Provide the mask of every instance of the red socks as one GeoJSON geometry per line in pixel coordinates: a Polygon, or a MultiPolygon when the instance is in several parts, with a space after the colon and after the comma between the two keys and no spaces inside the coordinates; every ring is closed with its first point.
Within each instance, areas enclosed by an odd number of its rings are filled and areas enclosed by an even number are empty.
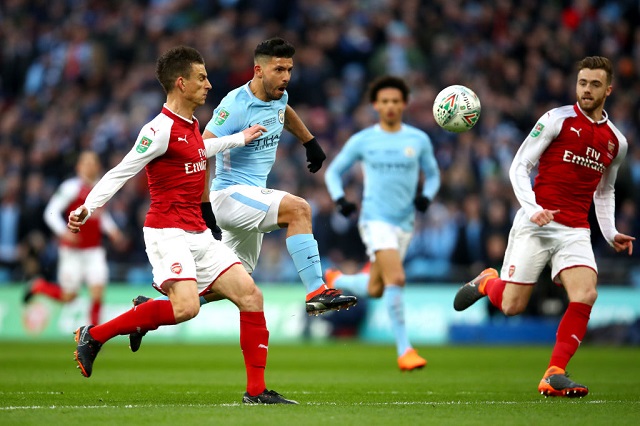
{"type": "Polygon", "coordinates": [[[97,300],[99,301],[93,301],[91,305],[90,312],[90,323],[94,325],[96,325],[100,323],[101,300],[97,300]]]}
{"type": "Polygon", "coordinates": [[[141,304],[113,319],[100,325],[91,328],[90,333],[93,338],[102,344],[116,335],[125,335],[137,331],[145,331],[154,330],[163,325],[175,325],[176,322],[171,302],[167,300],[152,300],[141,304]]]}
{"type": "Polygon", "coordinates": [[[506,284],[506,283],[499,278],[494,278],[487,281],[484,288],[484,292],[488,297],[490,301],[494,306],[502,311],[502,306],[503,294],[506,284]]]}
{"type": "Polygon", "coordinates": [[[566,311],[558,327],[556,337],[556,341],[548,367],[554,366],[565,369],[569,361],[578,348],[586,333],[591,310],[592,306],[583,303],[575,302],[570,302],[566,311]]]}
{"type": "Polygon", "coordinates": [[[61,287],[53,283],[40,278],[35,281],[33,286],[31,290],[34,294],[42,294],[47,296],[55,300],[62,301],[62,291],[61,287]]]}
{"type": "Polygon", "coordinates": [[[240,312],[240,345],[243,353],[247,375],[247,391],[251,396],[255,396],[263,392],[266,388],[264,376],[267,359],[269,334],[263,312],[240,312]]]}

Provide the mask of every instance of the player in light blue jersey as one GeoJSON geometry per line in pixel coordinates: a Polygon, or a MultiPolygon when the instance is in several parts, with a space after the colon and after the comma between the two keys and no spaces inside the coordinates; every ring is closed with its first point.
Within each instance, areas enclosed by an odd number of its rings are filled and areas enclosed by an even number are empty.
{"type": "Polygon", "coordinates": [[[267,188],[265,183],[275,161],[278,144],[283,129],[289,130],[305,147],[309,170],[314,173],[320,169],[326,157],[319,144],[292,108],[287,104],[288,96],[286,89],[291,76],[295,47],[279,37],[260,42],[254,53],[254,75],[252,80],[227,94],[216,109],[203,134],[204,138],[222,137],[236,132],[235,128],[244,129],[246,123],[261,123],[267,130],[262,137],[240,149],[228,149],[216,155],[215,170],[210,200],[218,224],[223,230],[223,242],[235,251],[247,271],[252,273],[257,263],[262,244],[264,233],[283,228],[287,229],[286,245],[306,289],[306,311],[311,315],[350,307],[357,303],[357,297],[344,295],[339,290],[328,288],[324,283],[317,243],[312,233],[311,209],[306,200],[286,192],[267,188]]]}
{"type": "Polygon", "coordinates": [[[424,132],[402,122],[402,115],[408,101],[409,90],[404,80],[391,76],[384,76],[371,83],[369,94],[371,103],[379,115],[379,122],[353,135],[327,169],[325,179],[330,195],[343,215],[348,216],[356,210],[356,204],[345,199],[341,176],[357,162],[362,164],[364,175],[364,192],[358,225],[360,234],[371,262],[370,271],[352,275],[346,275],[337,270],[327,270],[326,280],[329,287],[339,285],[354,292],[357,296],[384,297],[396,341],[399,368],[404,371],[425,367],[426,362],[410,344],[405,326],[403,292],[405,281],[403,260],[412,235],[416,209],[424,213],[440,188],[440,175],[429,136],[424,132]],[[417,193],[421,169],[425,177],[422,192],[417,193]]]}

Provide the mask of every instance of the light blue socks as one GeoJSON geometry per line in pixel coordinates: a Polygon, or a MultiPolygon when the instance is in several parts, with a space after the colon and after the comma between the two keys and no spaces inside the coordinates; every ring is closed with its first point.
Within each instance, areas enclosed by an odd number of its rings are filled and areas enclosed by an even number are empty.
{"type": "Polygon", "coordinates": [[[314,238],[312,234],[298,234],[290,236],[286,240],[286,246],[293,260],[295,266],[302,281],[306,288],[308,293],[312,292],[324,284],[317,242],[314,238]]]}

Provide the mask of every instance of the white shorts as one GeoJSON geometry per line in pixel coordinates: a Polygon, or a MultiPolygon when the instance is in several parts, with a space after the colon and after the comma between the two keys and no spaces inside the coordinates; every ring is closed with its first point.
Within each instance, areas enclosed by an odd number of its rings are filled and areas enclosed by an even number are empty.
{"type": "Polygon", "coordinates": [[[522,208],[517,213],[509,235],[508,243],[501,272],[501,279],[508,282],[524,284],[532,284],[536,283],[544,267],[549,263],[551,267],[551,277],[556,283],[560,283],[559,273],[563,270],[580,266],[591,268],[597,273],[597,269],[590,236],[590,230],[586,228],[573,228],[554,222],[541,227],[531,222],[522,208]]]}
{"type": "Polygon", "coordinates": [[[161,229],[144,227],[143,231],[147,254],[152,268],[154,287],[164,294],[162,285],[168,281],[195,280],[198,286],[198,291],[200,295],[207,293],[215,280],[234,264],[240,263],[236,255],[227,247],[219,241],[215,240],[209,230],[198,233],[192,233],[176,228],[167,228],[161,229]]]}
{"type": "Polygon", "coordinates": [[[280,228],[277,223],[279,207],[282,199],[289,193],[283,191],[243,185],[235,185],[224,189],[210,192],[210,200],[217,223],[224,231],[222,235],[222,242],[236,253],[248,273],[252,273],[258,261],[263,239],[263,234],[280,228]]]}
{"type": "Polygon", "coordinates": [[[103,286],[107,284],[109,278],[109,274],[105,250],[101,247],[97,247],[84,249],[80,249],[61,246],[59,249],[58,274],[58,281],[63,291],[67,293],[77,293],[84,282],[90,287],[99,286],[103,286]]]}
{"type": "Polygon", "coordinates": [[[397,226],[381,221],[361,221],[358,225],[359,232],[362,240],[366,248],[370,261],[375,261],[375,252],[384,249],[393,249],[398,251],[401,260],[404,260],[408,247],[412,237],[412,233],[404,230],[397,226]]]}

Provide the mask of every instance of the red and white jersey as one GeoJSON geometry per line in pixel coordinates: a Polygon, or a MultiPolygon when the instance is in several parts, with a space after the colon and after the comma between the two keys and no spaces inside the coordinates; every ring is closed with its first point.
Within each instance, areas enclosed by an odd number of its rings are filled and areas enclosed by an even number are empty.
{"type": "Polygon", "coordinates": [[[560,210],[554,217],[555,222],[577,228],[589,228],[588,213],[593,199],[595,204],[598,221],[604,236],[610,243],[617,232],[615,225],[615,203],[614,186],[619,167],[626,154],[628,147],[626,139],[621,133],[608,119],[608,115],[603,110],[603,119],[598,122],[591,120],[576,104],[553,109],[542,116],[516,154],[510,170],[510,177],[516,196],[529,218],[535,213],[543,209],[560,210]],[[532,188],[529,173],[538,164],[538,173],[532,188]]]}
{"type": "MultiPolygon", "coordinates": [[[[71,211],[84,203],[87,196],[93,187],[78,177],[74,177],[63,182],[49,201],[44,212],[44,219],[47,224],[56,235],[60,236],[68,231],[66,225],[66,219],[71,211]]],[[[91,216],[84,225],[81,233],[78,233],[73,244],[65,240],[61,240],[60,244],[64,246],[81,249],[88,248],[101,247],[102,232],[109,233],[113,232],[117,226],[107,211],[91,216]]]]}
{"type": "Polygon", "coordinates": [[[186,119],[169,110],[165,104],[160,114],[142,128],[135,145],[119,164],[109,171],[95,186],[86,199],[85,205],[91,213],[97,208],[103,205],[123,186],[126,181],[138,173],[142,168],[146,168],[151,202],[144,226],[152,228],[178,228],[187,231],[201,232],[208,229],[201,215],[200,204],[205,182],[207,158],[222,150],[244,145],[244,135],[240,133],[222,138],[214,138],[203,141],[196,118],[186,119]]]}

